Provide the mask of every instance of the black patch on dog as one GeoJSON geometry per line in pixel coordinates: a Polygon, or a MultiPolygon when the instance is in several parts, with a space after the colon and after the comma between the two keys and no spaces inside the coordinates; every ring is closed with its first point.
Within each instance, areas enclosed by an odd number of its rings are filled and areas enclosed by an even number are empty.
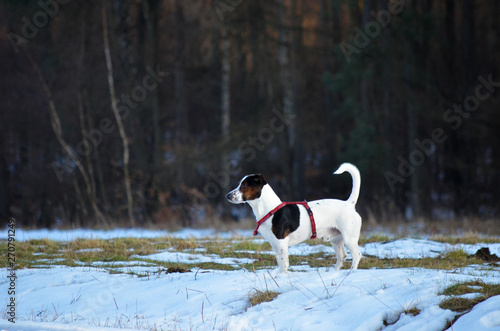
{"type": "Polygon", "coordinates": [[[272,230],[275,235],[277,239],[283,239],[287,237],[290,233],[294,231],[299,227],[300,221],[300,213],[299,209],[297,205],[286,205],[275,213],[272,219],[272,230]]]}

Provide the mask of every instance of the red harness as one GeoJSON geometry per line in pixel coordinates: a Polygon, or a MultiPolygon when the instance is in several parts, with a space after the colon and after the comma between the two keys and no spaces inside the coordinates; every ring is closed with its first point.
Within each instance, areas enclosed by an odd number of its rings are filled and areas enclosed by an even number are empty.
{"type": "Polygon", "coordinates": [[[253,234],[254,236],[258,234],[258,230],[261,224],[262,224],[279,210],[282,208],[287,205],[303,205],[306,209],[308,213],[311,223],[312,231],[312,235],[309,239],[314,239],[317,237],[316,226],[314,218],[312,211],[308,205],[307,201],[302,201],[298,202],[283,202],[276,207],[267,214],[260,220],[257,222],[257,226],[253,234]]]}

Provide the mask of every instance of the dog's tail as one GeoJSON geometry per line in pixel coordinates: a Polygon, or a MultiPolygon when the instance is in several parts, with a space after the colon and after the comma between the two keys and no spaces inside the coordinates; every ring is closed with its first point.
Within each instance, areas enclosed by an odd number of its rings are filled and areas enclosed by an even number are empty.
{"type": "Polygon", "coordinates": [[[351,203],[355,205],[358,199],[360,191],[361,180],[361,176],[359,170],[353,165],[349,163],[344,163],[333,173],[336,174],[341,174],[347,171],[352,177],[353,181],[352,191],[347,201],[347,202],[351,203]]]}

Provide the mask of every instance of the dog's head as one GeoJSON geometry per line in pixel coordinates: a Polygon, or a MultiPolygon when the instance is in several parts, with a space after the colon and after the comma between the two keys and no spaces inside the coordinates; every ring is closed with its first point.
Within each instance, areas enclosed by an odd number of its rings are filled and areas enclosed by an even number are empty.
{"type": "Polygon", "coordinates": [[[260,198],[262,189],[267,183],[265,177],[261,174],[251,174],[253,175],[248,175],[243,178],[237,188],[229,192],[226,196],[229,202],[236,204],[243,203],[254,200],[260,198]]]}

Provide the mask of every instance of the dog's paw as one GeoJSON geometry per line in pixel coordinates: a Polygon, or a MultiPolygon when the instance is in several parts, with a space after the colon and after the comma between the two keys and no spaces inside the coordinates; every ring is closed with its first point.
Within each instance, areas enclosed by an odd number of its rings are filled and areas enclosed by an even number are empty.
{"type": "Polygon", "coordinates": [[[284,270],[280,267],[277,267],[279,268],[275,268],[271,273],[271,276],[274,278],[278,278],[279,276],[287,273],[288,272],[287,268],[286,270],[284,270]]]}
{"type": "Polygon", "coordinates": [[[271,276],[275,278],[281,273],[281,268],[279,267],[277,268],[276,268],[272,271],[271,272],[271,276]]]}

